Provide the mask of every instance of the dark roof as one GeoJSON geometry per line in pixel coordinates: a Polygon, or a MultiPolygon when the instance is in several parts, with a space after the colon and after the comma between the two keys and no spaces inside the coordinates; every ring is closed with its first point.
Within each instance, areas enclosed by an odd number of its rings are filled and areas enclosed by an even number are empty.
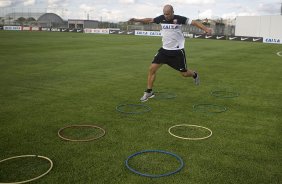
{"type": "Polygon", "coordinates": [[[62,23],[64,22],[62,18],[56,14],[52,13],[46,13],[44,14],[38,18],[38,22],[51,22],[62,23]]]}

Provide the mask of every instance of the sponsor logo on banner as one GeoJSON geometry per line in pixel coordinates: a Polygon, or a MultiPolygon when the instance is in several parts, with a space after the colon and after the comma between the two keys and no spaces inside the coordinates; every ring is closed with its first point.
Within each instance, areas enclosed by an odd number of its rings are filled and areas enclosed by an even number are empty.
{"type": "Polygon", "coordinates": [[[264,38],[263,42],[266,43],[271,43],[278,44],[282,44],[281,39],[277,38],[264,38]]]}
{"type": "Polygon", "coordinates": [[[205,38],[208,39],[212,38],[214,36],[210,36],[206,35],[205,38]]]}
{"type": "Polygon", "coordinates": [[[216,36],[216,39],[219,40],[226,40],[226,36],[216,36]]]}
{"type": "Polygon", "coordinates": [[[132,35],[135,33],[131,31],[123,31],[115,30],[111,30],[110,29],[109,34],[115,34],[128,35],[132,35]]]}
{"type": "Polygon", "coordinates": [[[4,30],[13,30],[18,31],[22,30],[22,27],[20,26],[4,26],[4,30]]]}
{"type": "Polygon", "coordinates": [[[103,34],[109,34],[109,30],[107,29],[94,29],[94,33],[103,34]]]}
{"type": "Polygon", "coordinates": [[[23,27],[22,30],[25,31],[31,31],[31,27],[23,27]]]}
{"type": "Polygon", "coordinates": [[[195,37],[194,38],[209,39],[226,40],[226,36],[224,35],[209,35],[201,34],[197,34],[193,36],[195,37]]]}
{"type": "Polygon", "coordinates": [[[238,40],[238,37],[229,37],[229,40],[238,40]]]}
{"type": "Polygon", "coordinates": [[[263,40],[263,38],[261,37],[257,38],[253,38],[252,41],[255,42],[262,42],[263,40]]]}
{"type": "Polygon", "coordinates": [[[162,32],[156,31],[150,31],[149,34],[149,36],[162,36],[161,33],[162,32]]]}
{"type": "Polygon", "coordinates": [[[263,38],[261,37],[254,37],[240,36],[236,36],[232,37],[229,37],[229,40],[235,41],[233,40],[238,41],[244,41],[247,42],[245,41],[250,42],[262,42],[263,40],[263,38]]]}
{"type": "Polygon", "coordinates": [[[184,37],[191,38],[193,38],[193,34],[191,34],[187,32],[183,32],[184,37]]]}
{"type": "Polygon", "coordinates": [[[198,34],[194,35],[194,38],[204,38],[204,35],[202,34],[198,34]]]}
{"type": "MultiPolygon", "coordinates": [[[[71,29],[69,30],[68,31],[68,32],[72,32],[81,33],[83,32],[83,29],[71,29]]],[[[62,29],[61,31],[63,31],[62,29]]],[[[66,30],[65,29],[65,31],[66,31],[66,30]]]]}
{"type": "Polygon", "coordinates": [[[84,33],[88,33],[103,34],[109,34],[109,29],[94,29],[86,28],[85,30],[84,28],[84,33]]]}
{"type": "Polygon", "coordinates": [[[32,27],[32,31],[40,31],[40,28],[38,27],[32,27]]]}
{"type": "Polygon", "coordinates": [[[71,31],[67,28],[61,28],[61,32],[68,32],[71,31]]]}
{"type": "Polygon", "coordinates": [[[161,36],[161,32],[159,31],[143,31],[135,30],[135,35],[142,36],[161,36]]]}
{"type": "Polygon", "coordinates": [[[50,31],[50,28],[42,28],[42,31],[50,31]]]}
{"type": "Polygon", "coordinates": [[[117,33],[121,30],[118,28],[109,28],[109,34],[119,34],[117,33]]]}
{"type": "Polygon", "coordinates": [[[249,37],[241,37],[241,41],[245,41],[249,39],[249,37]]]}
{"type": "Polygon", "coordinates": [[[60,29],[58,28],[51,28],[51,31],[54,32],[60,32],[60,29]]]}

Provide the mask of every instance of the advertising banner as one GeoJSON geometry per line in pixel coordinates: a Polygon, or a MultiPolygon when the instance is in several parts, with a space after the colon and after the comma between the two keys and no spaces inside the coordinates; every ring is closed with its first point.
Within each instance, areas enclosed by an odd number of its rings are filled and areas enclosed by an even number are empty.
{"type": "Polygon", "coordinates": [[[32,31],[40,31],[41,30],[40,27],[32,27],[32,31]]]}
{"type": "Polygon", "coordinates": [[[68,32],[71,31],[67,28],[60,28],[60,31],[63,32],[68,32]]]}
{"type": "Polygon", "coordinates": [[[194,34],[194,38],[203,38],[201,39],[205,38],[205,35],[204,34],[194,34]]]}
{"type": "Polygon", "coordinates": [[[25,31],[31,31],[31,27],[22,27],[22,30],[25,31]]]}
{"type": "Polygon", "coordinates": [[[119,34],[119,30],[109,30],[109,34],[119,34]]]}
{"type": "Polygon", "coordinates": [[[58,28],[51,28],[50,30],[53,32],[60,32],[60,29],[58,28]]]}
{"type": "Polygon", "coordinates": [[[134,35],[134,31],[125,31],[115,30],[111,30],[110,29],[109,34],[115,34],[128,35],[134,35]]]}
{"type": "Polygon", "coordinates": [[[189,38],[193,38],[194,36],[194,35],[187,32],[183,32],[184,37],[189,38]]]}
{"type": "Polygon", "coordinates": [[[261,37],[253,37],[239,36],[231,36],[227,38],[229,39],[227,40],[234,41],[240,41],[255,42],[263,42],[263,38],[261,37]]]}
{"type": "Polygon", "coordinates": [[[4,30],[13,30],[18,31],[22,30],[22,26],[4,26],[4,30]]]}
{"type": "Polygon", "coordinates": [[[224,40],[226,40],[226,36],[224,35],[212,35],[200,34],[196,34],[195,33],[194,38],[209,39],[224,40]]]}
{"type": "Polygon", "coordinates": [[[159,31],[149,31],[135,30],[135,35],[142,36],[161,36],[161,32],[159,31]]]}
{"type": "Polygon", "coordinates": [[[109,34],[109,29],[95,29],[85,28],[84,31],[84,33],[88,33],[103,34],[109,34]]]}
{"type": "Polygon", "coordinates": [[[236,36],[232,36],[228,37],[228,40],[235,41],[240,41],[240,38],[242,37],[236,36]]]}
{"type": "Polygon", "coordinates": [[[265,37],[267,38],[263,38],[263,42],[266,43],[280,44],[282,44],[282,37],[281,39],[277,38],[271,38],[265,37]]]}
{"type": "Polygon", "coordinates": [[[60,31],[65,32],[72,32],[79,33],[83,33],[83,29],[73,29],[65,30],[63,29],[60,31]]]}

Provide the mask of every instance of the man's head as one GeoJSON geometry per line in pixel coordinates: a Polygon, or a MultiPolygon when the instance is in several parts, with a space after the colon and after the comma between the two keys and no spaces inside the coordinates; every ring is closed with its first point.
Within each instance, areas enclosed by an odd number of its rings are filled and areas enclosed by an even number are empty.
{"type": "Polygon", "coordinates": [[[163,15],[164,15],[166,20],[169,21],[173,19],[174,15],[174,11],[172,6],[170,5],[165,5],[163,9],[163,15]]]}

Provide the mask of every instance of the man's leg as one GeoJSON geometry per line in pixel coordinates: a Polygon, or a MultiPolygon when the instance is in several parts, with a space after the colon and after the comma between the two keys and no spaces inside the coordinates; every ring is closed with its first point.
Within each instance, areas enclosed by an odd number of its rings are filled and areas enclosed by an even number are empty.
{"type": "Polygon", "coordinates": [[[187,69],[187,71],[185,72],[180,72],[183,77],[193,77],[195,84],[198,85],[200,84],[199,74],[195,71],[194,71],[187,69]]]}
{"type": "Polygon", "coordinates": [[[162,64],[158,64],[152,63],[149,68],[149,70],[147,80],[147,90],[143,93],[145,94],[141,97],[140,101],[143,102],[147,101],[149,97],[150,98],[153,98],[154,96],[154,92],[152,90],[154,82],[156,78],[156,73],[158,69],[162,66],[162,64]]]}
{"type": "Polygon", "coordinates": [[[195,75],[195,72],[191,70],[187,69],[187,71],[185,72],[180,72],[183,77],[191,77],[195,75]]]}
{"type": "Polygon", "coordinates": [[[153,88],[153,84],[156,78],[156,73],[158,69],[162,66],[162,64],[158,64],[152,63],[149,68],[148,76],[147,81],[147,89],[151,89],[153,88]]]}

